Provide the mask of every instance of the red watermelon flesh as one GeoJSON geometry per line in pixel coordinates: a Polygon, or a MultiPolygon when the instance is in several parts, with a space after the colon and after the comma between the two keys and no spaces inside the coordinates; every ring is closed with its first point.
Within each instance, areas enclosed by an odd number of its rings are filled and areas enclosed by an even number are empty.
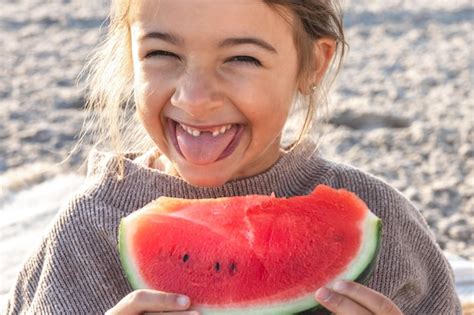
{"type": "Polygon", "coordinates": [[[320,185],[310,195],[285,198],[256,195],[211,199],[190,200],[162,197],[124,219],[121,224],[119,241],[122,262],[133,288],[153,288],[161,291],[182,293],[190,297],[194,307],[204,314],[286,314],[299,312],[316,306],[313,296],[316,290],[337,278],[356,279],[375,258],[380,234],[380,221],[369,210],[363,201],[350,192],[320,185]]]}

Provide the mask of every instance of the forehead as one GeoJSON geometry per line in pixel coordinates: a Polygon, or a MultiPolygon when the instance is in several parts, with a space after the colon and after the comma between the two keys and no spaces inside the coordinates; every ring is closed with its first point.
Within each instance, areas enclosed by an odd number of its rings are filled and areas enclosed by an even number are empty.
{"type": "Polygon", "coordinates": [[[148,32],[157,30],[176,33],[182,35],[185,41],[199,40],[203,42],[230,36],[242,35],[261,36],[277,45],[284,38],[292,37],[292,29],[288,12],[280,8],[271,7],[259,0],[145,0],[143,1],[131,1],[130,20],[132,32],[138,36],[148,32]]]}

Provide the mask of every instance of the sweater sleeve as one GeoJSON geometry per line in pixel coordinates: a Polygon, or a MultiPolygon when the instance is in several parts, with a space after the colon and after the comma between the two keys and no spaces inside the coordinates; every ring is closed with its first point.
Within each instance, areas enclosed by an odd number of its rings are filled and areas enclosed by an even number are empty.
{"type": "Polygon", "coordinates": [[[118,256],[115,237],[109,235],[101,228],[104,223],[99,220],[92,224],[89,216],[91,211],[98,213],[102,213],[105,218],[112,210],[105,207],[94,207],[83,200],[76,200],[67,207],[61,211],[52,227],[43,239],[39,248],[27,261],[20,272],[10,292],[6,314],[102,314],[114,305],[131,290],[122,273],[118,256]]]}
{"type": "Polygon", "coordinates": [[[454,315],[461,314],[460,302],[455,290],[453,270],[436,242],[433,234],[418,209],[399,192],[394,188],[377,178],[361,171],[345,165],[339,165],[328,173],[325,183],[336,188],[345,188],[357,194],[382,221],[382,239],[380,253],[371,277],[367,286],[383,294],[392,300],[405,315],[432,314],[454,315]]]}
{"type": "MultiPolygon", "coordinates": [[[[369,285],[380,291],[390,298],[406,315],[417,314],[461,314],[460,302],[455,290],[453,271],[438,245],[433,234],[418,209],[397,191],[388,185],[383,184],[383,189],[377,198],[371,198],[371,206],[382,219],[383,225],[381,253],[372,279],[369,285]]],[[[373,189],[372,193],[378,190],[373,189]]]]}

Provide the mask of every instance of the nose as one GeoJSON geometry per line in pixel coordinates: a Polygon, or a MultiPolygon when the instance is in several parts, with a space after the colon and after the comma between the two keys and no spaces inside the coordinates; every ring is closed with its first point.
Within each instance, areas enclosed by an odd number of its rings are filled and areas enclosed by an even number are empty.
{"type": "Polygon", "coordinates": [[[202,70],[196,69],[192,70],[189,70],[180,77],[174,93],[171,99],[171,104],[181,109],[191,116],[198,117],[204,117],[210,113],[217,110],[223,103],[223,99],[218,87],[219,83],[217,79],[213,74],[201,69],[202,70]]]}

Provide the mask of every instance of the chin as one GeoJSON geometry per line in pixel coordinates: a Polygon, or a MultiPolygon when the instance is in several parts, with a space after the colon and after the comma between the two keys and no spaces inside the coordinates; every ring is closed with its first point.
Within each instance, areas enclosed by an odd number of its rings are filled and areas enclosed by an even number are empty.
{"type": "Polygon", "coordinates": [[[194,186],[213,188],[214,187],[218,187],[222,186],[232,178],[229,175],[220,173],[215,176],[209,172],[204,171],[200,172],[193,171],[189,172],[178,170],[180,177],[188,183],[194,186]]]}

